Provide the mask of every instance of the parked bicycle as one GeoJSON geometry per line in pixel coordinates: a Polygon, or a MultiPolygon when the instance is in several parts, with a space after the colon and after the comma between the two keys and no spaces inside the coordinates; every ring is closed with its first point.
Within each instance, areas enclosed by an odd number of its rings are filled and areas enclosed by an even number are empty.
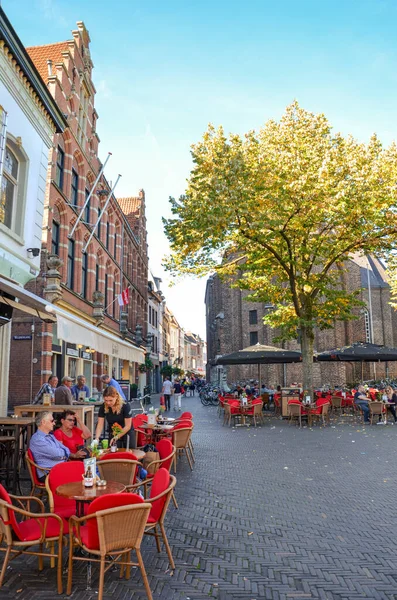
{"type": "Polygon", "coordinates": [[[212,405],[216,407],[219,403],[219,389],[213,386],[207,385],[200,392],[200,399],[203,405],[206,406],[212,405]]]}

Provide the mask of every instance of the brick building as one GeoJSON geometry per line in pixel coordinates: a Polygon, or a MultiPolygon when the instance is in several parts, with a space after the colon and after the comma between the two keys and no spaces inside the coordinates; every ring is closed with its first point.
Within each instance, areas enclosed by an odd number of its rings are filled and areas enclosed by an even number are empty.
{"type": "Polygon", "coordinates": [[[37,390],[51,372],[60,377],[66,374],[74,377],[83,372],[90,390],[101,389],[99,375],[108,372],[119,378],[133,382],[138,381],[137,365],[144,362],[144,349],[140,344],[146,339],[147,321],[147,273],[148,265],[146,235],[145,196],[142,189],[137,198],[124,198],[118,202],[101,170],[102,164],[98,157],[99,139],[97,131],[98,114],[95,109],[95,89],[92,77],[93,64],[89,51],[90,38],[83,22],[78,22],[70,40],[58,43],[28,48],[28,53],[60,109],[67,117],[68,128],[63,133],[55,135],[49,164],[41,250],[41,273],[33,283],[28,284],[30,289],[51,303],[50,309],[56,317],[56,324],[44,323],[38,319],[19,315],[13,322],[13,336],[33,330],[32,345],[14,343],[11,348],[11,367],[9,397],[11,405],[30,400],[30,389],[37,390]],[[32,381],[20,376],[20,364],[27,357],[35,363],[32,381]],[[127,287],[130,293],[130,303],[120,308],[117,297],[127,287]]]}
{"type": "MultiPolygon", "coordinates": [[[[227,368],[227,381],[231,382],[258,378],[258,366],[246,365],[224,367],[214,366],[214,359],[219,355],[233,352],[257,343],[279,346],[274,340],[278,333],[263,323],[263,318],[271,309],[273,305],[244,301],[249,292],[231,288],[216,276],[208,278],[205,297],[207,333],[207,378],[220,382],[224,374],[223,370],[227,368]]],[[[361,289],[360,298],[367,306],[358,313],[358,320],[336,323],[333,329],[322,331],[317,330],[315,334],[314,348],[318,351],[327,350],[360,341],[377,343],[395,347],[397,343],[397,329],[396,312],[390,305],[390,289],[387,281],[383,264],[374,257],[362,257],[354,255],[347,262],[347,274],[342,274],[342,284],[350,291],[361,289]]],[[[397,363],[384,363],[318,363],[314,365],[314,385],[319,386],[326,384],[335,385],[388,376],[397,376],[397,363]]],[[[289,385],[293,381],[302,381],[301,364],[289,365],[262,365],[262,380],[269,384],[289,385]]],[[[284,347],[291,349],[299,349],[297,341],[285,342],[284,347]]]]}

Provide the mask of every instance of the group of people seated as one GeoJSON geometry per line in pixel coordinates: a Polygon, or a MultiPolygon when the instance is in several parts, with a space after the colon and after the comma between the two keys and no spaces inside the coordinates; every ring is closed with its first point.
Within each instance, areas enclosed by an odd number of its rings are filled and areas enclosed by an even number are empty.
{"type": "MultiPolygon", "coordinates": [[[[35,463],[40,467],[48,469],[61,462],[69,460],[81,460],[87,457],[87,451],[84,446],[85,442],[92,437],[92,433],[71,408],[60,413],[57,420],[58,429],[55,429],[56,421],[52,412],[42,412],[37,415],[36,420],[37,430],[30,440],[29,448],[33,455],[35,463]]],[[[104,430],[105,421],[108,425],[108,434],[110,446],[115,443],[120,449],[127,446],[127,436],[133,435],[131,408],[123,399],[115,387],[109,386],[103,391],[104,403],[99,407],[98,420],[95,433],[95,438],[98,442],[104,430]],[[116,423],[120,425],[121,430],[116,436],[112,436],[112,426],[116,423]]],[[[46,472],[38,470],[38,475],[41,481],[45,480],[46,472]]],[[[133,439],[130,447],[135,447],[133,439]]]]}
{"type": "MultiPolygon", "coordinates": [[[[52,403],[56,405],[71,405],[75,402],[78,402],[82,397],[86,398],[90,398],[90,390],[86,383],[86,377],[83,375],[78,375],[75,385],[73,385],[74,379],[66,375],[61,380],[61,384],[58,385],[59,381],[57,376],[52,374],[49,377],[47,382],[43,384],[33,400],[33,404],[43,404],[44,394],[50,394],[52,403]]],[[[118,381],[106,374],[101,376],[101,380],[105,385],[114,387],[118,392],[123,400],[126,401],[126,398],[118,381]]]]}
{"type": "MultiPolygon", "coordinates": [[[[360,384],[357,389],[354,395],[354,403],[362,410],[364,418],[364,423],[370,423],[370,412],[369,403],[371,400],[367,395],[364,385],[360,384]]],[[[389,410],[394,418],[394,422],[397,422],[396,408],[397,398],[397,394],[391,386],[387,386],[382,394],[387,398],[388,405],[387,406],[387,410],[389,410]]]]}

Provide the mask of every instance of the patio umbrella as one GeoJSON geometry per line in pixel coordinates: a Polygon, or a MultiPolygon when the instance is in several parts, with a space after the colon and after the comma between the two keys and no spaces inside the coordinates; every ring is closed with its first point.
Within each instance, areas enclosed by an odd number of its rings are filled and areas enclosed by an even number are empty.
{"type": "Polygon", "coordinates": [[[318,361],[344,361],[377,362],[397,361],[397,348],[391,348],[386,346],[369,343],[358,342],[351,345],[322,352],[316,354],[314,358],[318,361]]]}
{"type": "Polygon", "coordinates": [[[216,364],[221,365],[252,364],[281,364],[286,363],[301,362],[301,352],[263,345],[257,344],[229,354],[222,355],[217,359],[216,364]]]}

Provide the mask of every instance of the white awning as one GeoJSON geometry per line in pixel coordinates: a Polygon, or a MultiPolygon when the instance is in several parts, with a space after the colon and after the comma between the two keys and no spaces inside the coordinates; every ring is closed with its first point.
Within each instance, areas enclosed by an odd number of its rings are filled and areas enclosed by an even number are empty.
{"type": "Polygon", "coordinates": [[[48,302],[25,289],[21,286],[0,276],[0,302],[10,305],[14,308],[38,317],[44,321],[49,322],[55,322],[55,317],[46,311],[46,307],[48,302]],[[14,297],[17,301],[5,296],[4,293],[14,297]]]}
{"type": "Polygon", "coordinates": [[[145,354],[143,350],[116,336],[91,324],[76,316],[71,314],[57,306],[51,304],[46,307],[57,316],[57,337],[66,342],[87,346],[101,353],[132,362],[143,363],[145,360],[145,354]]]}

